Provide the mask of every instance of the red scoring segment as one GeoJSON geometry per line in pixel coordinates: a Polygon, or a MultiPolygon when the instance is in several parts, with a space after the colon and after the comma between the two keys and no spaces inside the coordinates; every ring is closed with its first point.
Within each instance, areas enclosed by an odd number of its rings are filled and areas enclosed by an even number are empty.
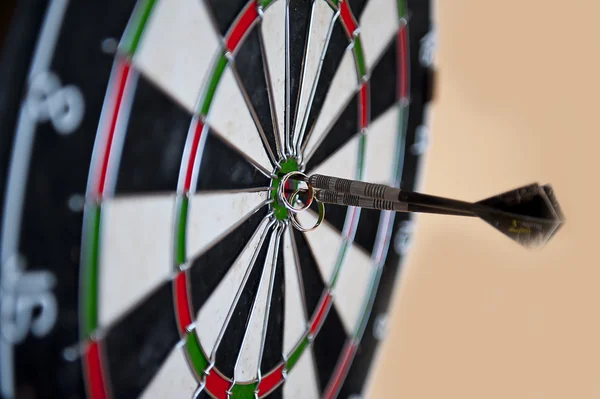
{"type": "Polygon", "coordinates": [[[340,16],[346,29],[349,36],[352,37],[353,33],[356,31],[357,27],[349,7],[346,1],[340,3],[339,9],[340,11],[340,16]]]}
{"type": "Polygon", "coordinates": [[[344,380],[351,361],[359,345],[353,340],[347,342],[344,348],[343,353],[337,365],[335,372],[328,385],[323,396],[323,398],[327,399],[335,397],[339,388],[341,384],[344,380]]]}
{"type": "Polygon", "coordinates": [[[193,176],[194,165],[201,136],[204,126],[200,120],[196,118],[194,118],[190,127],[190,129],[193,133],[192,139],[186,171],[184,182],[184,192],[189,192],[191,184],[192,174],[193,176]]]}
{"type": "Polygon", "coordinates": [[[182,335],[186,333],[186,328],[192,323],[187,292],[187,280],[185,272],[181,272],[174,278],[175,303],[179,330],[182,335]]]}
{"type": "Polygon", "coordinates": [[[83,358],[85,374],[86,375],[88,396],[92,399],[106,399],[107,395],[105,387],[100,355],[100,351],[99,344],[94,341],[89,341],[88,346],[83,358]]]}
{"type": "Polygon", "coordinates": [[[95,197],[100,198],[103,194],[111,148],[114,136],[116,125],[125,87],[130,70],[130,63],[124,59],[117,58],[115,65],[116,71],[114,75],[116,80],[112,85],[112,91],[110,100],[113,106],[109,110],[109,114],[107,118],[107,129],[104,134],[106,138],[99,163],[100,168],[97,172],[96,190],[91,190],[95,197]]]}
{"type": "Polygon", "coordinates": [[[283,379],[283,370],[285,365],[284,363],[270,373],[264,376],[259,382],[257,391],[259,396],[262,396],[267,393],[274,389],[283,379]]]}
{"type": "Polygon", "coordinates": [[[321,299],[319,303],[318,310],[312,322],[309,330],[310,334],[314,335],[322,323],[323,320],[331,303],[332,298],[330,293],[328,291],[321,299]]]}
{"type": "Polygon", "coordinates": [[[408,81],[407,58],[407,43],[406,41],[407,27],[405,22],[400,28],[398,32],[397,42],[398,66],[399,64],[398,79],[398,95],[399,99],[404,99],[408,97],[408,81]]]}
{"type": "Polygon", "coordinates": [[[217,371],[213,369],[208,374],[205,378],[205,384],[206,390],[219,399],[227,399],[228,397],[227,391],[228,391],[231,383],[226,379],[220,375],[217,371]]]}
{"type": "Polygon", "coordinates": [[[349,239],[354,233],[354,231],[357,226],[355,226],[355,219],[357,215],[359,212],[357,208],[355,207],[349,207],[348,210],[348,216],[349,214],[347,223],[345,223],[344,228],[342,234],[344,238],[349,239]]]}
{"type": "Polygon", "coordinates": [[[366,128],[367,124],[367,83],[362,83],[359,94],[359,108],[360,112],[359,119],[359,129],[363,129],[366,128]]]}
{"type": "Polygon", "coordinates": [[[237,46],[240,42],[242,38],[254,21],[258,18],[257,5],[256,1],[252,1],[248,3],[248,4],[230,30],[225,40],[228,51],[233,52],[237,46]]]}

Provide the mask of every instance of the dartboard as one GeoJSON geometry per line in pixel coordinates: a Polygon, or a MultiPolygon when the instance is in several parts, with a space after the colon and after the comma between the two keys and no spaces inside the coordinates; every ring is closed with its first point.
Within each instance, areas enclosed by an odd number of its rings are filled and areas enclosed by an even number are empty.
{"type": "MultiPolygon", "coordinates": [[[[113,0],[96,1],[56,0],[48,2],[19,2],[4,47],[0,117],[2,158],[1,319],[0,377],[3,397],[47,398],[357,398],[364,395],[379,341],[384,337],[388,307],[410,239],[413,223],[410,215],[327,204],[324,222],[312,232],[303,231],[290,223],[291,214],[275,194],[288,172],[320,173],[414,189],[428,137],[425,121],[430,94],[433,39],[429,0],[113,0]]],[[[297,215],[299,224],[310,224],[317,208],[297,215]]]]}

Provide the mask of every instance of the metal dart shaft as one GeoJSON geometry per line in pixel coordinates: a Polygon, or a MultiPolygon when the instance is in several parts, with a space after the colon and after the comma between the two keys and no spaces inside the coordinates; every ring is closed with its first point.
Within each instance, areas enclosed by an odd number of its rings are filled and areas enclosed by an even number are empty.
{"type": "Polygon", "coordinates": [[[385,200],[363,197],[352,194],[348,194],[327,190],[317,190],[315,193],[315,199],[326,204],[332,204],[346,206],[354,206],[368,209],[383,210],[387,210],[399,212],[411,212],[466,216],[476,217],[477,215],[473,213],[449,210],[445,209],[412,204],[406,202],[385,200]]]}

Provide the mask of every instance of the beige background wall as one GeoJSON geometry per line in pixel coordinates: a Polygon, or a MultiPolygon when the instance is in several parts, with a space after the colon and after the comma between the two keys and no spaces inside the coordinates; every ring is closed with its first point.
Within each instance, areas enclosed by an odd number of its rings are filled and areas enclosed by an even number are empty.
{"type": "Polygon", "coordinates": [[[600,398],[600,234],[595,233],[600,221],[598,199],[600,143],[600,2],[593,0],[439,0],[437,9],[438,31],[438,74],[437,97],[423,191],[474,201],[529,182],[553,183],[568,222],[542,252],[524,250],[478,220],[420,215],[412,255],[407,263],[391,313],[387,339],[380,353],[380,363],[371,382],[371,398],[486,398],[561,398],[600,398]]]}

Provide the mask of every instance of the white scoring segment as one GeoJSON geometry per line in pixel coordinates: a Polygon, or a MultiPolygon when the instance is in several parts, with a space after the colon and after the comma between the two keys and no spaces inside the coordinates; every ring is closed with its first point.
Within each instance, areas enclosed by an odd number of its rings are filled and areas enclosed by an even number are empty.
{"type": "Polygon", "coordinates": [[[367,296],[371,282],[372,275],[374,270],[369,255],[363,250],[356,246],[350,246],[347,251],[334,289],[334,303],[339,313],[347,333],[351,336],[356,327],[362,313],[362,307],[367,296]]]}
{"type": "Polygon", "coordinates": [[[271,169],[271,163],[265,150],[259,133],[244,99],[231,68],[227,66],[219,82],[208,114],[207,121],[210,127],[216,129],[216,133],[225,139],[235,147],[243,154],[246,154],[254,164],[258,166],[264,171],[268,173],[271,169]]]}
{"type": "MultiPolygon", "coordinates": [[[[339,254],[339,250],[342,244],[342,235],[325,221],[315,230],[304,234],[320,270],[323,281],[328,284],[332,278],[334,269],[336,265],[339,254]]],[[[299,212],[297,217],[300,224],[307,226],[313,226],[316,216],[312,212],[299,212]]],[[[309,290],[314,288],[310,286],[309,290]]]]}
{"type": "MultiPolygon", "coordinates": [[[[242,252],[231,267],[225,276],[200,310],[196,317],[196,325],[201,326],[197,330],[201,344],[205,351],[210,354],[213,350],[220,331],[226,319],[227,314],[234,301],[237,291],[243,282],[244,277],[249,267],[252,267],[251,263],[253,256],[259,245],[268,224],[265,220],[259,227],[242,252]]],[[[262,265],[255,265],[255,267],[262,267],[262,265]]]]}
{"type": "Polygon", "coordinates": [[[283,387],[284,398],[289,399],[297,399],[316,398],[320,397],[316,375],[316,366],[310,349],[306,349],[301,356],[294,367],[289,373],[283,387]]]}
{"type": "Polygon", "coordinates": [[[285,316],[284,327],[283,354],[288,355],[293,350],[307,329],[306,311],[303,304],[304,302],[302,284],[302,278],[300,274],[299,267],[292,243],[292,234],[293,227],[289,226],[284,234],[283,239],[284,273],[285,283],[284,318],[285,316]]]}
{"type": "Polygon", "coordinates": [[[308,40],[308,45],[305,56],[303,70],[302,83],[299,102],[297,110],[296,125],[294,128],[294,142],[296,142],[301,130],[304,118],[308,113],[307,107],[311,98],[311,94],[313,87],[318,81],[318,75],[324,54],[324,50],[328,42],[334,20],[334,12],[326,1],[317,1],[313,3],[310,25],[311,28],[308,40]]]}
{"type": "Polygon", "coordinates": [[[371,71],[376,61],[381,55],[393,36],[397,33],[399,26],[399,21],[397,4],[397,0],[370,0],[367,4],[359,21],[360,31],[367,71],[371,71]]]}
{"type": "Polygon", "coordinates": [[[264,265],[255,265],[255,267],[262,267],[262,273],[259,287],[251,313],[250,318],[246,325],[246,331],[242,345],[236,363],[234,373],[234,377],[236,381],[248,381],[258,377],[259,364],[261,356],[261,345],[265,331],[264,327],[265,320],[268,320],[269,296],[271,274],[275,272],[275,267],[284,267],[280,264],[276,264],[277,259],[273,260],[278,240],[278,234],[272,234],[270,241],[266,259],[264,265]]]}
{"type": "MultiPolygon", "coordinates": [[[[322,108],[312,131],[304,153],[309,154],[313,152],[336,119],[353,94],[357,91],[358,87],[357,75],[353,52],[349,49],[346,50],[334,77],[322,108]]],[[[308,130],[305,134],[309,134],[308,130]]]]}
{"type": "Polygon", "coordinates": [[[281,143],[284,143],[285,121],[284,111],[285,107],[285,25],[286,1],[276,1],[267,8],[264,13],[261,25],[261,33],[265,49],[266,59],[271,81],[271,87],[273,91],[273,100],[275,108],[278,129],[281,143]]]}
{"type": "Polygon", "coordinates": [[[185,359],[185,355],[182,348],[178,344],[172,351],[164,362],[162,366],[140,397],[142,399],[169,398],[191,398],[197,388],[198,384],[191,372],[185,359]]]}
{"type": "Polygon", "coordinates": [[[99,290],[99,316],[100,324],[105,326],[111,323],[163,281],[167,279],[172,272],[172,257],[175,199],[174,195],[158,195],[144,197],[106,198],[102,205],[102,213],[100,245],[99,290]]]}
{"type": "Polygon", "coordinates": [[[207,194],[197,194],[190,197],[188,219],[186,235],[186,259],[193,259],[205,250],[218,239],[245,220],[248,216],[268,198],[268,190],[258,192],[223,193],[207,194]]]}
{"type": "Polygon", "coordinates": [[[396,104],[378,118],[369,126],[367,135],[365,157],[365,168],[363,178],[364,181],[383,184],[394,184],[393,180],[395,173],[399,137],[400,109],[401,105],[396,104]]]}
{"type": "Polygon", "coordinates": [[[349,179],[355,179],[358,165],[358,160],[360,139],[361,135],[357,134],[333,154],[325,161],[312,171],[309,172],[312,174],[319,174],[332,176],[349,179]]]}
{"type": "Polygon", "coordinates": [[[159,0],[154,7],[141,39],[140,45],[133,59],[133,63],[148,77],[156,83],[171,96],[191,112],[195,110],[201,88],[207,76],[220,45],[217,35],[213,28],[207,9],[202,1],[194,0],[159,0]]]}

